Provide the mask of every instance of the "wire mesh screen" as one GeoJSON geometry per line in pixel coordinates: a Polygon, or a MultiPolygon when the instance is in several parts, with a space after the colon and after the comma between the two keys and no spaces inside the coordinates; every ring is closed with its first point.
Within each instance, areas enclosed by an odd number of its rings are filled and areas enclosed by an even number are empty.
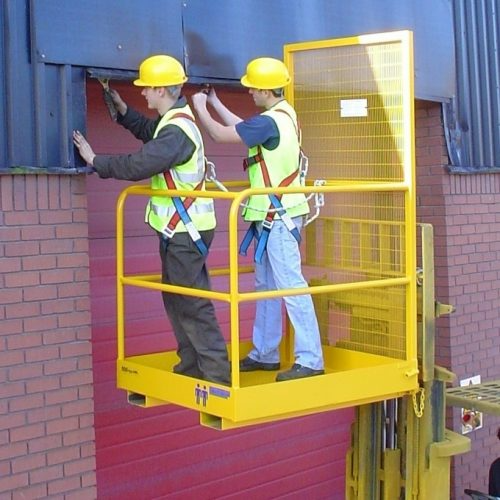
{"type": "Polygon", "coordinates": [[[401,45],[397,43],[384,43],[373,45],[355,45],[299,51],[293,54],[294,92],[294,105],[297,111],[303,131],[303,149],[310,159],[310,174],[317,178],[333,180],[403,180],[403,125],[404,121],[401,52],[401,45]]]}
{"type": "Polygon", "coordinates": [[[404,183],[408,159],[408,132],[409,122],[408,103],[413,99],[405,72],[409,68],[404,62],[408,50],[398,41],[385,41],[364,44],[341,42],[332,46],[330,42],[286,46],[294,80],[290,96],[301,123],[303,149],[309,160],[308,181],[323,180],[327,184],[347,187],[346,192],[328,192],[318,218],[305,229],[304,262],[311,285],[354,284],[339,291],[313,295],[324,344],[401,359],[406,359],[407,285],[392,284],[381,287],[381,281],[407,277],[407,248],[416,244],[408,241],[407,223],[414,220],[409,214],[408,190],[373,189],[373,184],[404,183]]]}
{"type": "MultiPolygon", "coordinates": [[[[314,302],[323,344],[400,359],[405,359],[406,348],[405,293],[404,287],[383,287],[385,288],[367,289],[352,291],[334,292],[328,295],[319,295],[314,297],[314,302]]],[[[312,284],[321,284],[313,280],[312,284]]]]}
{"type": "Polygon", "coordinates": [[[357,284],[352,290],[335,291],[314,296],[315,306],[324,343],[330,345],[402,359],[406,357],[406,286],[394,286],[380,287],[380,281],[405,276],[405,205],[404,192],[374,192],[369,193],[338,193],[328,194],[325,199],[328,210],[306,228],[304,263],[311,286],[334,284],[357,284]],[[363,287],[359,288],[359,283],[367,283],[363,287]]]}
{"type": "Polygon", "coordinates": [[[306,228],[305,257],[307,264],[321,267],[335,282],[342,283],[401,276],[405,276],[405,218],[404,193],[335,193],[325,195],[325,204],[320,217],[306,228]]]}

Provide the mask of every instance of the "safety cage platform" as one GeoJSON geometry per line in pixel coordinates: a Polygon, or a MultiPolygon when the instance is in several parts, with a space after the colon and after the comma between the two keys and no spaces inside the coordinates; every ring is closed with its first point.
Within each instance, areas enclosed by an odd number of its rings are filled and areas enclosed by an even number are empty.
{"type": "MultiPolygon", "coordinates": [[[[124,220],[125,202],[129,196],[151,196],[152,191],[146,186],[131,186],[123,191],[117,202],[117,320],[118,340],[117,385],[128,393],[130,403],[146,407],[172,403],[198,411],[202,425],[225,429],[389,399],[418,391],[416,242],[413,111],[413,61],[411,32],[397,32],[287,45],[284,49],[284,59],[293,78],[285,96],[296,108],[302,127],[302,145],[309,158],[308,180],[300,187],[250,189],[247,182],[237,180],[226,183],[225,190],[216,190],[216,184],[207,184],[207,190],[194,195],[214,198],[220,230],[216,238],[227,238],[226,266],[211,271],[218,284],[208,291],[162,284],[159,275],[124,275],[124,220]],[[240,337],[240,314],[259,300],[307,293],[312,295],[320,328],[325,365],[324,375],[275,383],[276,372],[239,372],[239,363],[232,363],[230,387],[173,373],[173,366],[179,361],[175,351],[126,355],[124,289],[129,286],[206,297],[216,303],[222,300],[229,308],[228,352],[231,360],[241,360],[251,349],[250,339],[240,337]],[[303,231],[303,266],[308,288],[256,292],[248,282],[254,267],[238,255],[238,240],[246,228],[238,212],[251,195],[283,194],[303,192],[317,210],[303,231]]],[[[293,330],[287,325],[281,346],[281,371],[293,365],[293,330]]],[[[173,191],[155,191],[155,196],[193,196],[193,192],[173,191]]]]}

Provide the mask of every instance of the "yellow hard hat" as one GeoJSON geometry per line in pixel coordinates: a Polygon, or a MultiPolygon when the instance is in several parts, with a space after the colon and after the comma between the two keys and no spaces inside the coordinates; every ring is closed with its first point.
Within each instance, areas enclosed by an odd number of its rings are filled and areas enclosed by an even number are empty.
{"type": "Polygon", "coordinates": [[[289,84],[291,80],[289,73],[284,63],[277,59],[265,57],[252,60],[248,64],[246,70],[246,74],[240,79],[243,86],[251,88],[272,90],[273,89],[282,88],[289,84]]]}
{"type": "Polygon", "coordinates": [[[155,55],[145,59],[140,65],[139,70],[139,78],[133,82],[135,86],[150,87],[158,87],[178,85],[188,81],[183,68],[179,61],[172,57],[167,55],[155,55]]]}

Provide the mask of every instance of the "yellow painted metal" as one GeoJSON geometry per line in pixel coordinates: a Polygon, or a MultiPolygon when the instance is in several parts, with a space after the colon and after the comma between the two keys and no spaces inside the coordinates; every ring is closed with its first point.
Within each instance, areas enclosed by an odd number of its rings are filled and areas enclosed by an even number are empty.
{"type": "MultiPolygon", "coordinates": [[[[402,395],[412,390],[415,377],[408,377],[406,373],[414,367],[410,364],[399,360],[332,347],[325,347],[325,361],[328,367],[327,374],[320,377],[314,377],[283,383],[274,382],[275,372],[262,372],[240,373],[239,386],[227,387],[192,378],[174,374],[171,369],[178,360],[175,352],[168,352],[131,356],[117,363],[117,385],[135,396],[135,403],[145,407],[158,405],[158,401],[171,402],[209,415],[213,426],[220,429],[225,429],[362,404],[402,395]]],[[[237,348],[244,356],[249,349],[249,343],[243,343],[237,348]]]]}
{"type": "Polygon", "coordinates": [[[436,302],[435,295],[433,231],[433,227],[429,224],[420,224],[422,247],[422,262],[421,285],[418,290],[421,291],[421,300],[422,308],[421,319],[423,331],[421,337],[421,342],[419,348],[421,361],[420,365],[422,371],[421,380],[425,382],[434,379],[435,375],[434,371],[435,361],[435,318],[436,320],[435,307],[436,302]]]}
{"type": "MultiPolygon", "coordinates": [[[[225,184],[227,191],[215,191],[209,183],[207,192],[196,192],[195,196],[215,198],[216,206],[224,202],[227,208],[227,263],[210,274],[217,277],[217,286],[209,291],[162,284],[159,275],[126,275],[124,271],[124,207],[128,196],[151,196],[148,186],[132,186],[122,191],[117,204],[117,318],[118,342],[117,385],[127,391],[131,403],[146,407],[169,402],[199,411],[202,424],[221,429],[231,428],[350,406],[357,406],[411,394],[418,388],[418,374],[416,316],[416,259],[413,121],[413,101],[411,33],[407,31],[287,45],[283,55],[293,79],[286,96],[297,110],[302,127],[304,149],[310,157],[307,185],[295,187],[250,189],[247,182],[233,181],[225,184]],[[320,323],[326,375],[278,383],[273,372],[240,373],[238,362],[232,363],[230,388],[171,373],[177,358],[175,351],[127,355],[125,332],[125,288],[131,286],[209,298],[229,305],[228,351],[232,360],[242,359],[249,350],[249,343],[240,337],[240,315],[242,309],[263,298],[277,298],[307,293],[313,296],[320,323]],[[309,283],[307,288],[260,292],[250,289],[243,279],[253,266],[243,265],[238,255],[238,233],[243,227],[238,211],[252,194],[301,192],[310,197],[321,192],[327,201],[320,215],[305,231],[304,271],[309,283]]],[[[289,324],[282,345],[282,370],[293,364],[293,333],[289,324]]],[[[155,191],[155,195],[193,196],[191,191],[155,191]]]]}
{"type": "MultiPolygon", "coordinates": [[[[445,429],[445,404],[455,397],[445,388],[446,384],[454,380],[454,373],[434,365],[435,319],[433,240],[432,226],[420,223],[422,268],[419,273],[419,315],[420,331],[419,348],[420,388],[418,393],[406,394],[394,401],[387,401],[383,407],[380,402],[371,404],[357,412],[352,434],[352,445],[347,455],[346,496],[349,500],[371,498],[417,500],[448,500],[450,496],[450,463],[453,456],[470,450],[470,439],[445,429]],[[384,429],[384,440],[375,434],[378,424],[384,429]],[[379,460],[381,464],[378,476],[374,478],[374,469],[378,470],[379,460]],[[378,416],[382,408],[386,411],[380,419],[378,416]]],[[[499,391],[493,385],[490,389],[492,396],[499,391]]],[[[480,390],[475,399],[481,399],[480,390]]],[[[383,311],[378,315],[383,318],[383,311]]]]}
{"type": "Polygon", "coordinates": [[[401,475],[401,449],[386,449],[383,453],[383,469],[382,473],[383,485],[383,489],[382,500],[392,500],[400,498],[402,484],[401,475]]]}
{"type": "Polygon", "coordinates": [[[378,403],[370,405],[364,405],[359,407],[356,412],[359,429],[358,433],[360,441],[365,445],[359,448],[358,470],[359,478],[357,493],[357,498],[362,498],[378,500],[379,497],[377,485],[378,479],[378,473],[380,466],[380,455],[378,451],[380,440],[381,427],[380,422],[380,405],[378,403]]]}
{"type": "Polygon", "coordinates": [[[123,360],[125,351],[124,324],[125,313],[124,306],[124,292],[122,284],[122,280],[124,275],[124,221],[123,217],[124,205],[128,193],[125,191],[120,194],[117,201],[116,218],[116,256],[117,302],[117,357],[118,361],[123,360]]]}
{"type": "MultiPolygon", "coordinates": [[[[275,373],[253,374],[239,374],[237,362],[232,365],[232,386],[227,388],[174,374],[171,367],[178,361],[175,352],[118,357],[117,386],[129,391],[129,402],[147,407],[157,405],[160,401],[170,402],[200,411],[203,424],[225,429],[365,403],[409,393],[416,388],[418,368],[414,360],[407,360],[401,355],[394,357],[388,349],[376,352],[365,345],[362,349],[358,338],[357,349],[342,348],[342,342],[337,342],[337,347],[323,347],[327,375],[313,378],[278,384],[274,382],[275,373]]],[[[238,309],[240,304],[266,297],[277,297],[307,292],[354,308],[353,319],[364,315],[356,309],[366,310],[355,297],[378,294],[376,301],[384,303],[385,312],[376,312],[386,321],[394,321],[387,309],[392,301],[389,290],[405,289],[408,284],[408,276],[388,277],[356,282],[329,284],[298,290],[288,290],[265,292],[239,291],[239,279],[242,273],[232,273],[229,267],[229,291],[203,291],[162,284],[158,275],[119,276],[119,288],[129,285],[158,290],[167,290],[229,302],[231,309],[231,336],[230,355],[233,360],[243,357],[248,350],[240,346],[238,335],[238,309]],[[390,299],[385,299],[386,291],[390,299]]],[[[146,188],[131,187],[124,191],[134,194],[151,194],[146,188]]],[[[123,269],[123,246],[118,244],[118,270],[123,269]]],[[[327,186],[322,189],[348,191],[358,188],[343,186],[327,186]]],[[[122,291],[119,297],[118,311],[124,311],[122,291]]],[[[125,345],[123,330],[118,345],[125,345]]],[[[236,255],[236,243],[233,242],[231,251],[236,255]]],[[[233,266],[238,267],[238,261],[235,257],[233,266]]],[[[118,212],[123,216],[122,203],[118,212]]],[[[117,227],[124,227],[121,219],[117,227]]],[[[241,194],[232,194],[237,199],[241,194]]],[[[374,312],[368,315],[374,319],[374,312]]]]}
{"type": "Polygon", "coordinates": [[[420,498],[424,499],[433,497],[445,500],[449,499],[450,485],[450,467],[451,459],[456,455],[469,452],[471,448],[471,442],[469,438],[448,430],[446,430],[444,439],[440,442],[431,444],[429,450],[430,462],[432,465],[428,470],[424,472],[421,483],[420,498]],[[439,496],[435,495],[437,491],[439,496]]]}
{"type": "Polygon", "coordinates": [[[418,479],[419,461],[422,451],[419,447],[419,420],[415,413],[412,398],[406,396],[403,406],[402,418],[405,428],[405,433],[401,443],[404,455],[403,469],[405,500],[413,500],[418,498],[418,479]]]}
{"type": "MultiPolygon", "coordinates": [[[[338,324],[357,323],[351,335],[344,335],[338,326],[322,323],[321,332],[330,331],[330,336],[349,343],[351,348],[370,349],[394,357],[394,346],[398,346],[398,357],[416,359],[416,291],[414,271],[416,264],[416,244],[413,83],[412,33],[403,31],[332,40],[298,43],[285,46],[285,60],[294,77],[294,84],[287,89],[287,97],[295,104],[303,129],[303,146],[309,157],[309,177],[325,181],[325,185],[360,185],[364,183],[404,185],[405,189],[399,192],[354,192],[336,195],[325,195],[326,203],[319,217],[306,231],[306,263],[326,270],[318,279],[322,285],[343,280],[350,282],[369,280],[374,277],[403,276],[407,277],[407,288],[392,291],[393,307],[383,311],[387,319],[394,312],[399,328],[380,317],[383,308],[378,306],[380,294],[371,293],[369,286],[356,295],[352,293],[339,294],[329,300],[317,296],[316,301],[324,310],[320,312],[323,322],[332,316],[338,324]],[[372,348],[364,345],[369,337],[372,348]]],[[[389,288],[381,292],[389,298],[389,288]]]]}
{"type": "MultiPolygon", "coordinates": [[[[414,429],[412,443],[412,449],[408,450],[411,454],[414,473],[412,477],[412,496],[407,495],[407,498],[412,498],[423,500],[430,498],[438,500],[448,500],[450,496],[450,473],[451,459],[456,455],[470,451],[471,445],[470,439],[444,428],[444,386],[440,391],[442,395],[442,407],[436,406],[432,408],[431,398],[426,396],[426,403],[428,407],[420,419],[413,414],[409,418],[414,429]],[[435,413],[443,410],[442,416],[435,413]]],[[[429,382],[427,393],[431,392],[429,382]]]]}
{"type": "Polygon", "coordinates": [[[440,317],[444,315],[448,315],[453,313],[455,310],[455,306],[448,304],[444,304],[436,301],[435,306],[435,313],[436,317],[440,317]]]}

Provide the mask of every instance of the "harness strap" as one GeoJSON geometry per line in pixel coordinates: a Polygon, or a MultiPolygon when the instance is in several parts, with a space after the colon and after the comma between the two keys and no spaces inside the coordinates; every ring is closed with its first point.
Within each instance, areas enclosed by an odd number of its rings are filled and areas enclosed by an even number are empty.
{"type": "Polygon", "coordinates": [[[308,159],[304,152],[302,148],[302,132],[298,116],[295,121],[292,116],[286,110],[282,109],[276,109],[275,112],[280,112],[285,114],[289,117],[293,124],[298,138],[299,148],[299,163],[298,161],[300,172],[300,182],[303,186],[305,182],[305,177],[307,173],[308,167],[307,163],[308,159]]]}
{"type": "MultiPolygon", "coordinates": [[[[265,162],[261,151],[260,146],[258,146],[258,150],[256,154],[243,160],[243,168],[245,172],[249,167],[254,165],[258,163],[265,162]]],[[[298,139],[300,151],[299,158],[302,153],[301,140],[302,135],[301,130],[300,124],[297,118],[296,122],[291,115],[286,110],[282,109],[277,109],[273,111],[282,113],[288,116],[292,122],[294,126],[298,139]]]]}
{"type": "Polygon", "coordinates": [[[301,141],[302,137],[300,124],[298,119],[297,117],[296,122],[291,115],[286,110],[282,109],[277,109],[273,111],[284,113],[292,120],[292,122],[296,131],[299,142],[299,146],[301,145],[301,141]]]}
{"type": "Polygon", "coordinates": [[[265,161],[264,160],[260,153],[257,154],[243,159],[243,170],[245,171],[250,167],[254,165],[263,161],[265,161]]]}
{"type": "MultiPolygon", "coordinates": [[[[207,255],[208,249],[199,232],[193,223],[187,211],[194,202],[196,198],[192,197],[186,197],[183,202],[179,196],[175,196],[171,198],[175,208],[175,212],[162,232],[164,239],[164,244],[167,245],[169,239],[173,237],[178,223],[182,220],[186,228],[188,233],[193,240],[202,255],[207,255]]],[[[170,171],[169,169],[163,174],[168,188],[176,191],[177,187],[170,171]]],[[[194,122],[193,117],[185,113],[177,113],[171,118],[185,118],[194,122]]],[[[204,183],[204,175],[201,181],[195,186],[194,191],[200,191],[204,183]]]]}
{"type": "MultiPolygon", "coordinates": [[[[207,255],[208,249],[199,232],[193,223],[188,213],[188,210],[195,200],[195,197],[186,197],[183,202],[180,197],[176,196],[171,198],[176,210],[169,222],[161,233],[166,237],[165,244],[168,244],[168,239],[172,238],[178,223],[182,220],[188,232],[202,255],[207,255]]],[[[178,189],[169,170],[163,173],[168,188],[173,190],[178,189]]],[[[196,191],[200,191],[204,183],[203,179],[194,189],[196,191]]]]}
{"type": "Polygon", "coordinates": [[[186,113],[180,112],[173,115],[172,115],[171,119],[178,118],[184,118],[189,120],[193,122],[195,121],[192,116],[186,113]]]}
{"type": "Polygon", "coordinates": [[[248,248],[254,238],[258,239],[258,233],[255,222],[252,222],[244,236],[239,249],[239,254],[246,257],[248,248]]]}
{"type": "MultiPolygon", "coordinates": [[[[239,254],[246,256],[248,248],[253,238],[257,238],[257,243],[254,258],[255,262],[260,263],[264,254],[271,229],[274,222],[275,211],[277,212],[287,228],[292,234],[299,244],[301,240],[299,231],[286,211],[281,202],[282,195],[269,194],[269,197],[271,202],[265,218],[262,222],[262,230],[260,234],[258,233],[255,222],[252,222],[240,245],[239,254]]],[[[253,158],[259,158],[264,183],[266,187],[271,187],[271,182],[268,169],[262,152],[260,144],[257,149],[257,153],[253,158]]],[[[290,185],[299,173],[298,168],[279,183],[278,187],[285,187],[290,185]]]]}

